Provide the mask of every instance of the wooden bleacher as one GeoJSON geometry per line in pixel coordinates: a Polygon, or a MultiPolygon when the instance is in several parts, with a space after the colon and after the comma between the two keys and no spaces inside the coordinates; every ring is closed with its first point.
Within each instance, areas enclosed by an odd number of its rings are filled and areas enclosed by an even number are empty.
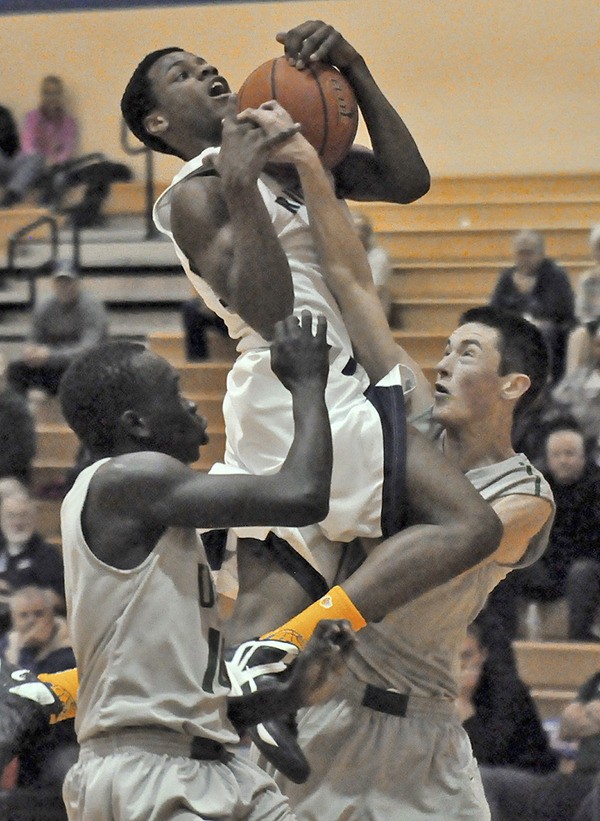
{"type": "Polygon", "coordinates": [[[596,644],[571,642],[531,641],[520,641],[513,642],[520,676],[529,687],[543,719],[557,717],[565,706],[576,697],[577,692],[582,684],[595,673],[600,671],[600,643],[596,644]]]}
{"type": "MultiPolygon", "coordinates": [[[[28,204],[24,205],[19,204],[9,208],[0,208],[0,255],[6,254],[9,238],[17,231],[43,217],[49,216],[51,212],[47,209],[33,206],[28,204]]],[[[41,238],[47,234],[47,229],[43,227],[39,227],[31,233],[31,238],[41,238]]]]}

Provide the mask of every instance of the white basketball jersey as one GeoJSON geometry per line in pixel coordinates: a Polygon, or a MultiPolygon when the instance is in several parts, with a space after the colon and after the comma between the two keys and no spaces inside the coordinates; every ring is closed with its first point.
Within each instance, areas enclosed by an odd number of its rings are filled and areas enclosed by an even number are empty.
{"type": "Polygon", "coordinates": [[[98,468],[109,460],[103,459],[83,470],[62,503],[61,517],[68,622],[79,672],[79,689],[76,727],[79,741],[127,727],[160,727],[190,736],[201,736],[224,743],[237,742],[238,737],[227,719],[226,697],[229,691],[229,683],[222,662],[222,642],[214,592],[204,549],[195,531],[189,528],[169,528],[146,559],[136,569],[120,570],[103,563],[90,551],[83,534],[81,517],[90,482],[98,468]]]}
{"type": "MultiPolygon", "coordinates": [[[[387,615],[381,622],[370,624],[359,633],[360,638],[349,662],[350,667],[360,680],[418,696],[455,698],[458,694],[456,684],[460,649],[466,629],[483,607],[488,594],[508,573],[513,567],[490,562],[475,567],[387,615]]],[[[517,454],[501,462],[467,472],[466,476],[488,502],[514,494],[524,494],[543,498],[554,503],[548,482],[523,454],[517,454]]],[[[551,516],[542,529],[531,541],[522,559],[514,567],[530,564],[541,555],[546,546],[552,523],[551,516]]]]}

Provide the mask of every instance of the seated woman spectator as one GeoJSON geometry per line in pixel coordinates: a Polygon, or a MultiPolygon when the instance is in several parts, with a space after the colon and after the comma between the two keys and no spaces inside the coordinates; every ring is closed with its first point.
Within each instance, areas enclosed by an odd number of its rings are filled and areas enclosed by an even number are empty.
{"type": "Polygon", "coordinates": [[[543,333],[549,348],[552,360],[552,381],[556,383],[562,376],[564,371],[567,336],[575,323],[574,295],[567,272],[553,260],[545,256],[545,244],[543,236],[535,231],[525,230],[516,234],[513,240],[515,265],[501,272],[490,300],[492,306],[517,313],[535,323],[543,333]]]}
{"type": "Polygon", "coordinates": [[[25,155],[42,156],[44,165],[38,180],[41,190],[40,203],[46,205],[53,204],[55,187],[58,183],[57,176],[66,163],[75,156],[78,139],[78,126],[76,120],[67,110],[64,85],[62,80],[59,76],[50,75],[42,79],[40,89],[40,99],[38,107],[28,112],[25,117],[22,130],[22,148],[25,155]]]}
{"type": "Polygon", "coordinates": [[[578,282],[576,290],[576,311],[578,323],[569,336],[565,376],[569,375],[574,371],[588,364],[591,355],[592,341],[600,316],[600,224],[595,224],[590,231],[590,248],[594,265],[582,274],[578,282]]]}
{"type": "Polygon", "coordinates": [[[457,704],[463,726],[469,736],[474,753],[480,767],[508,766],[539,773],[550,772],[556,768],[557,758],[551,749],[533,700],[526,685],[519,678],[515,659],[511,644],[499,625],[483,611],[469,627],[461,653],[461,669],[459,678],[461,689],[457,704]]]}

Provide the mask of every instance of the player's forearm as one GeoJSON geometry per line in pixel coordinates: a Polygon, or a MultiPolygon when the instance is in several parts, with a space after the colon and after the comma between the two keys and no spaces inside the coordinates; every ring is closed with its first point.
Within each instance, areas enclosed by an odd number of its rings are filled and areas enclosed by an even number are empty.
{"type": "Polygon", "coordinates": [[[311,388],[301,388],[293,394],[294,439],[279,474],[279,481],[292,477],[295,490],[295,497],[299,505],[303,502],[312,523],[322,520],[328,514],[333,456],[331,430],[327,408],[322,389],[311,388]]]}
{"type": "Polygon", "coordinates": [[[316,153],[305,152],[297,164],[310,222],[311,232],[327,284],[338,301],[348,286],[355,282],[366,288],[373,286],[373,279],[366,252],[340,201],[336,198],[333,188],[316,153]]]}
{"type": "Polygon", "coordinates": [[[375,383],[389,372],[402,358],[403,353],[396,344],[389,329],[389,325],[375,286],[365,250],[341,203],[336,197],[316,154],[297,163],[312,233],[320,265],[325,279],[339,306],[357,358],[366,371],[371,381],[375,383]]]}
{"type": "Polygon", "coordinates": [[[276,235],[267,210],[257,187],[239,188],[226,192],[225,198],[231,222],[232,251],[233,255],[228,285],[232,303],[248,323],[268,341],[272,338],[274,325],[293,312],[294,292],[288,260],[276,235]]]}
{"type": "Polygon", "coordinates": [[[360,58],[352,62],[343,72],[351,83],[368,130],[373,150],[380,169],[382,190],[381,199],[402,203],[412,202],[426,194],[430,186],[430,174],[417,146],[406,125],[382,92],[372,76],[364,60],[360,58]]]}

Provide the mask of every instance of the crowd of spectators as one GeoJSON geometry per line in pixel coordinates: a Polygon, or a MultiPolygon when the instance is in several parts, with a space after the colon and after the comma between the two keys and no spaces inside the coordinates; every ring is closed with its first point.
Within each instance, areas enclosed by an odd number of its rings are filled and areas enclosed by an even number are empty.
{"type": "Polygon", "coordinates": [[[38,204],[68,214],[72,223],[82,227],[104,225],[102,206],[108,195],[113,181],[132,179],[132,174],[127,165],[110,161],[100,152],[83,155],[79,153],[79,126],[77,120],[69,110],[66,91],[62,78],[50,74],[41,80],[39,104],[25,114],[20,133],[12,112],[4,106],[0,106],[0,185],[4,187],[0,199],[0,208],[13,207],[36,190],[38,204]],[[69,200],[68,193],[74,191],[79,193],[69,200]]]}

